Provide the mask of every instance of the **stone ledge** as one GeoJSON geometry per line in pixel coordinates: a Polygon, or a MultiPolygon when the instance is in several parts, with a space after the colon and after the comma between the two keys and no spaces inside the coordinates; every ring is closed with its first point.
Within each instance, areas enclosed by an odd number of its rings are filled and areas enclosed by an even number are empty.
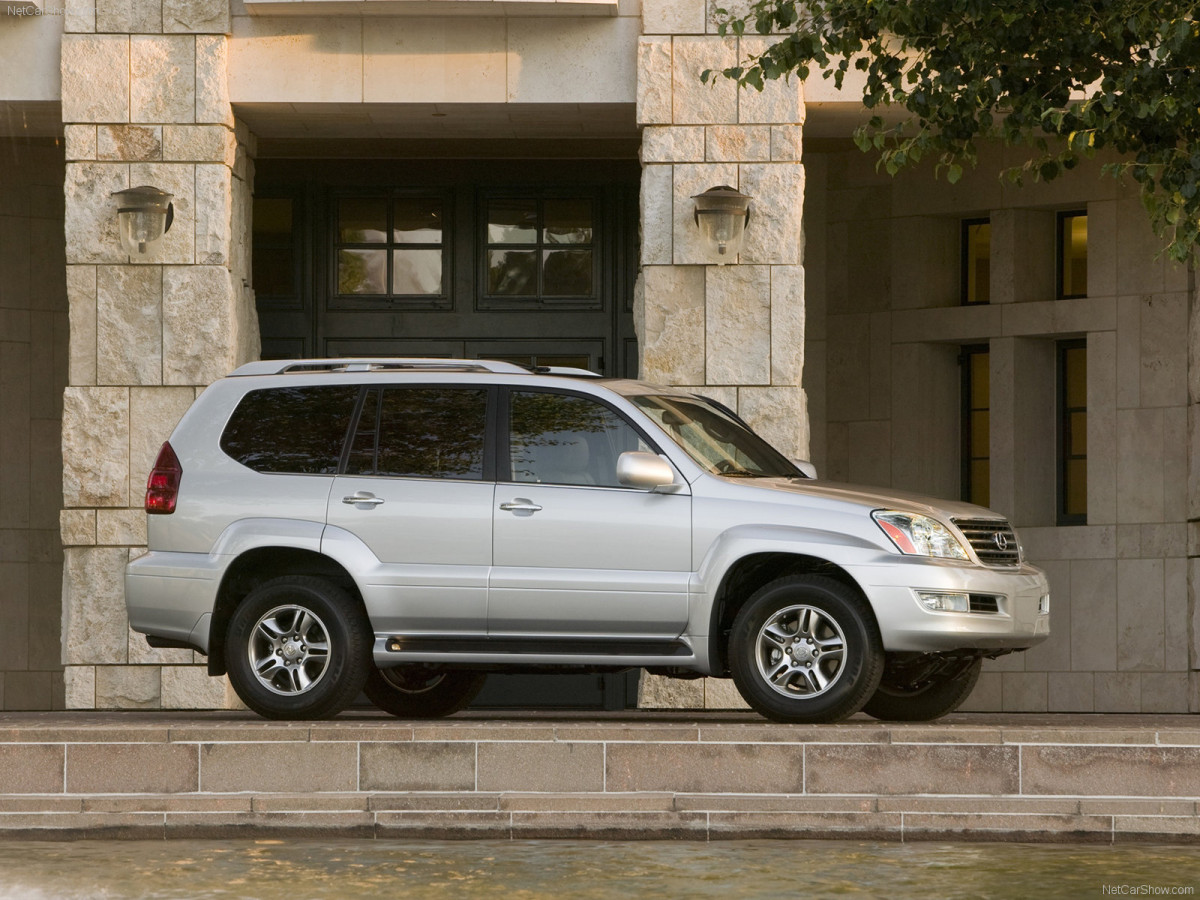
{"type": "Polygon", "coordinates": [[[889,724],[861,717],[833,726],[786,726],[766,722],[747,712],[467,713],[434,723],[397,720],[363,711],[320,723],[273,723],[243,712],[155,712],[0,714],[0,838],[316,836],[435,838],[743,839],[764,838],[1098,842],[1155,841],[1200,842],[1200,751],[1192,718],[1180,716],[1034,716],[962,714],[922,725],[889,724]]]}
{"type": "MultiPolygon", "coordinates": [[[[1033,803],[1023,812],[1018,804],[1010,805],[1011,812],[989,811],[989,798],[960,798],[961,812],[921,812],[923,798],[913,797],[885,811],[868,802],[858,809],[787,809],[773,804],[767,809],[679,808],[677,801],[659,809],[660,799],[631,795],[629,806],[594,809],[578,795],[555,794],[533,797],[501,796],[492,801],[501,808],[457,808],[450,797],[441,798],[445,808],[364,809],[362,799],[346,797],[309,808],[302,802],[240,795],[192,798],[190,803],[178,797],[100,798],[85,802],[83,809],[13,809],[13,798],[0,795],[0,839],[73,840],[91,838],[145,839],[150,838],[312,837],[440,839],[550,839],[661,840],[804,839],[1022,841],[1069,843],[1115,843],[1157,841],[1200,844],[1200,818],[1194,815],[1135,815],[1084,813],[1077,808],[1048,813],[1033,803]]],[[[724,806],[721,797],[712,797],[711,806],[724,806]]],[[[28,806],[30,798],[19,798],[21,806],[28,806]]]]}

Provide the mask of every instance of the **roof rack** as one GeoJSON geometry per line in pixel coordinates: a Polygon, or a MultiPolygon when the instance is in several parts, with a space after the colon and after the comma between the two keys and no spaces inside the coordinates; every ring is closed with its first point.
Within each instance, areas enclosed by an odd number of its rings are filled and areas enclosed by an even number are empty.
{"type": "Polygon", "coordinates": [[[583,377],[600,377],[586,370],[555,367],[528,367],[505,361],[489,360],[472,360],[452,358],[326,358],[319,359],[269,360],[247,363],[232,372],[230,377],[294,374],[383,372],[409,371],[484,372],[500,374],[550,374],[583,377]]]}

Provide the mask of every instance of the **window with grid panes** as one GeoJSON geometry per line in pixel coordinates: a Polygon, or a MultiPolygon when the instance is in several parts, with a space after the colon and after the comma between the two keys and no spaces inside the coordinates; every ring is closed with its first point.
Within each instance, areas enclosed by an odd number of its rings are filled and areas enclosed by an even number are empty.
{"type": "Polygon", "coordinates": [[[484,281],[485,305],[510,307],[544,303],[576,306],[599,306],[594,201],[587,197],[493,197],[486,198],[484,281]]]}
{"type": "Polygon", "coordinates": [[[336,296],[341,297],[383,298],[424,306],[447,297],[445,254],[447,244],[445,202],[441,196],[395,196],[343,197],[337,200],[337,225],[335,236],[336,296]]]}

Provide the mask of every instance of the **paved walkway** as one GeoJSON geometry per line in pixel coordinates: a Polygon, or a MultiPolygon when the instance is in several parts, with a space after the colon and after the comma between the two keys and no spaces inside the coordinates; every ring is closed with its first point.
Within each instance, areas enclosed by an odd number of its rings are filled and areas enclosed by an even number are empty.
{"type": "Polygon", "coordinates": [[[328,722],[274,723],[245,712],[132,712],[0,713],[0,837],[212,837],[310,834],[410,838],[481,837],[493,838],[714,839],[762,837],[1113,842],[1144,840],[1200,843],[1200,716],[957,714],[931,724],[891,724],[860,717],[839,725],[787,727],[741,712],[467,713],[436,721],[398,720],[373,712],[348,713],[328,722]]]}

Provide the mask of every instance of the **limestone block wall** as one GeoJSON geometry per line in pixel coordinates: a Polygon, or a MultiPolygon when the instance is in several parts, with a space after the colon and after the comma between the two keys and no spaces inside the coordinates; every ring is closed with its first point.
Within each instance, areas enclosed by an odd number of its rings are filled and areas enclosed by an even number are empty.
{"type": "Polygon", "coordinates": [[[124,564],[145,545],[144,483],[161,444],[201,388],[259,352],[246,237],[253,169],[254,137],[234,120],[227,92],[228,0],[137,3],[102,0],[95,6],[68,7],[62,49],[62,102],[67,161],[65,184],[66,278],[70,307],[69,385],[63,397],[63,508],[60,525],[65,554],[62,596],[66,707],[217,707],[226,703],[225,685],[208,677],[191,651],[150,649],[126,624],[122,581],[124,564]],[[175,222],[150,259],[134,262],[120,248],[113,191],[146,183],[174,193],[175,222]]]}
{"type": "Polygon", "coordinates": [[[815,461],[830,478],[916,490],[946,497],[960,496],[960,376],[957,357],[962,344],[990,345],[990,505],[1014,519],[1031,559],[1050,576],[1052,637],[1034,650],[989,662],[967,707],[975,710],[1105,712],[1183,712],[1200,710],[1195,671],[1200,665],[1194,634],[1194,549],[1188,549],[1189,520],[1200,510],[1192,460],[1199,446],[1189,419],[1189,328],[1194,334],[1194,285],[1188,270],[1164,260],[1135,192],[1085,166],[1061,181],[1014,190],[993,177],[999,153],[953,188],[917,173],[893,179],[875,172],[873,160],[851,149],[811,158],[806,218],[810,242],[808,388],[813,397],[815,461]],[[1056,340],[1086,337],[1088,361],[1088,512],[1086,525],[1056,525],[1056,340]],[[1088,216],[1088,297],[1056,300],[1056,210],[1084,210],[1088,216]],[[970,308],[959,306],[960,221],[983,216],[991,219],[990,304],[970,308]]]}
{"type": "MultiPolygon", "coordinates": [[[[799,81],[773,82],[761,94],[720,78],[710,86],[699,81],[703,69],[720,70],[763,48],[766,37],[719,37],[703,0],[645,0],[637,65],[637,118],[643,126],[641,202],[641,266],[635,311],[643,379],[700,390],[735,409],[788,456],[808,457],[807,411],[801,379],[804,355],[803,203],[805,179],[800,150],[805,107],[799,81]],[[724,183],[752,196],[752,216],[740,258],[728,265],[709,264],[693,220],[693,195],[724,183]]],[[[720,680],[675,681],[644,675],[639,703],[644,706],[730,707],[743,705],[729,681],[720,680]]]]}
{"type": "MultiPolygon", "coordinates": [[[[379,103],[436,103],[452,105],[441,112],[456,116],[455,104],[500,104],[633,103],[635,88],[635,48],[640,26],[636,0],[622,0],[614,15],[500,15],[493,3],[458,15],[357,15],[315,16],[235,14],[230,49],[230,91],[234,103],[374,104],[379,103]]],[[[319,138],[342,138],[348,125],[373,117],[368,106],[360,112],[342,112],[313,118],[305,133],[319,138]]],[[[512,118],[513,136],[526,135],[529,125],[545,125],[545,119],[517,117],[512,118]]],[[[379,137],[409,138],[411,128],[380,124],[379,137]]],[[[497,136],[494,123],[477,125],[471,133],[483,140],[497,136]]]]}
{"type": "Polygon", "coordinates": [[[60,425],[62,414],[62,391],[66,383],[68,329],[62,220],[63,150],[58,140],[0,137],[0,441],[0,710],[63,709],[63,675],[59,649],[62,551],[58,538],[58,516],[61,505],[60,425]]]}

